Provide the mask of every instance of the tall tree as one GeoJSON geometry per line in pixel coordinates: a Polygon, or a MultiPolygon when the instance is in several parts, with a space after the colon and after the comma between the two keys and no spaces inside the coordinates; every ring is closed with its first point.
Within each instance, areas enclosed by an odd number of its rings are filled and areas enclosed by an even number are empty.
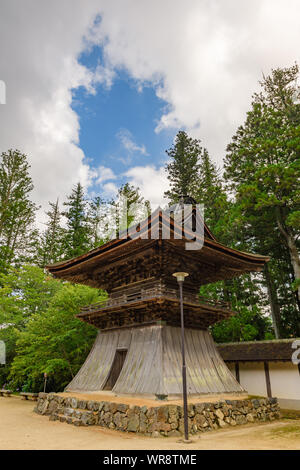
{"type": "Polygon", "coordinates": [[[227,221],[229,212],[231,208],[231,204],[228,200],[225,190],[223,187],[222,179],[220,175],[220,171],[211,159],[207,150],[204,148],[200,156],[199,163],[197,186],[195,192],[195,201],[204,205],[204,213],[205,221],[216,237],[221,241],[227,242],[228,234],[229,229],[227,221]]]}
{"type": "Polygon", "coordinates": [[[54,279],[45,273],[43,269],[33,266],[25,265],[18,269],[10,268],[8,274],[1,275],[1,284],[6,286],[0,290],[0,324],[5,327],[0,329],[0,340],[5,340],[7,353],[7,362],[5,366],[0,368],[0,388],[5,382],[12,381],[8,386],[23,388],[28,391],[42,391],[43,373],[48,372],[50,381],[49,386],[54,390],[62,390],[75,374],[85,359],[89,351],[96,332],[95,328],[76,319],[75,315],[83,305],[87,305],[106,298],[106,293],[86,286],[74,285],[54,279]]]}
{"type": "Polygon", "coordinates": [[[107,205],[103,198],[99,196],[97,196],[89,202],[88,213],[88,220],[90,228],[91,245],[93,249],[104,243],[107,231],[106,225],[107,221],[107,212],[108,210],[107,205]]]}
{"type": "Polygon", "coordinates": [[[170,189],[165,192],[165,196],[169,198],[172,203],[177,203],[180,195],[188,195],[193,197],[197,203],[204,205],[204,213],[205,221],[212,231],[221,239],[225,238],[227,224],[223,222],[229,211],[230,205],[225,192],[219,170],[211,159],[207,150],[201,146],[200,140],[189,137],[185,131],[179,131],[176,137],[174,146],[166,151],[171,160],[166,166],[167,176],[170,182],[170,189]]]}
{"type": "MultiPolygon", "coordinates": [[[[173,202],[177,202],[179,195],[183,193],[191,195],[197,202],[204,204],[204,215],[205,221],[219,241],[242,250],[245,244],[238,238],[239,232],[236,221],[237,211],[232,201],[228,197],[219,170],[211,159],[207,150],[200,145],[200,141],[191,139],[184,133],[180,132],[177,136],[174,147],[167,152],[173,160],[167,165],[168,177],[171,182],[171,189],[165,193],[173,202]]],[[[262,310],[265,300],[259,280],[250,275],[246,275],[232,281],[226,281],[202,287],[199,292],[206,297],[223,299],[231,303],[233,309],[239,313],[239,321],[232,323],[224,321],[223,328],[231,332],[227,334],[227,339],[238,338],[237,340],[260,339],[264,338],[263,326],[268,324],[263,319],[263,314],[262,310]],[[237,325],[240,325],[240,330],[237,335],[237,325]],[[257,323],[257,328],[250,324],[257,323]],[[235,328],[233,337],[232,330],[233,326],[235,328]]],[[[214,330],[216,340],[220,338],[220,330],[214,330]]]]}
{"type": "Polygon", "coordinates": [[[65,229],[61,225],[61,215],[59,207],[59,203],[58,198],[55,203],[49,202],[50,210],[46,212],[48,219],[46,223],[46,229],[42,235],[38,248],[38,263],[42,268],[46,265],[54,263],[60,260],[63,255],[64,247],[64,243],[65,229]]]}
{"type": "Polygon", "coordinates": [[[1,287],[0,292],[0,331],[0,340],[4,341],[6,345],[6,364],[4,368],[0,368],[0,386],[5,383],[10,372],[11,364],[16,354],[16,345],[20,332],[24,330],[29,320],[37,314],[43,315],[48,307],[50,302],[55,294],[64,284],[44,274],[43,270],[35,266],[24,265],[17,268],[11,266],[7,269],[7,273],[0,273],[0,283],[1,287]]]}
{"type": "Polygon", "coordinates": [[[139,222],[143,220],[147,217],[151,210],[149,201],[145,201],[140,193],[140,189],[133,186],[127,183],[119,188],[116,198],[112,203],[114,210],[115,221],[117,236],[119,231],[121,231],[129,227],[134,224],[138,224],[139,222]]]}
{"type": "Polygon", "coordinates": [[[195,197],[199,182],[199,168],[200,164],[199,160],[203,150],[198,139],[193,139],[184,131],[179,131],[176,136],[174,144],[169,150],[165,150],[171,161],[166,165],[167,177],[170,182],[170,189],[164,193],[165,197],[169,198],[172,204],[178,202],[179,196],[182,195],[187,195],[195,197]]]}
{"type": "Polygon", "coordinates": [[[78,182],[64,204],[67,209],[62,214],[66,217],[67,223],[67,228],[64,243],[65,247],[64,249],[66,258],[70,258],[78,256],[86,251],[91,247],[90,238],[90,231],[87,214],[87,201],[85,200],[83,186],[78,182]]]}
{"type": "Polygon", "coordinates": [[[1,154],[0,161],[0,260],[1,269],[7,269],[10,263],[15,263],[26,258],[32,250],[33,240],[36,240],[37,233],[33,226],[37,206],[30,199],[30,194],[33,189],[33,184],[29,172],[30,167],[27,161],[26,155],[17,150],[10,150],[1,154]]]}
{"type": "Polygon", "coordinates": [[[64,283],[59,291],[52,297],[47,309],[43,313],[39,312],[29,319],[25,329],[19,333],[17,343],[17,354],[14,358],[10,372],[10,378],[12,388],[20,387],[25,391],[43,391],[43,375],[45,371],[49,375],[48,386],[52,391],[62,391],[78,371],[85,359],[91,347],[97,333],[94,327],[78,320],[75,316],[82,306],[104,300],[105,296],[99,290],[85,286],[64,283]]]}
{"type": "MultiPolygon", "coordinates": [[[[285,245],[289,254],[294,284],[299,302],[300,290],[300,280],[299,236],[300,194],[299,188],[300,170],[300,106],[295,99],[300,97],[299,90],[296,85],[296,80],[299,74],[299,69],[297,65],[293,67],[273,70],[270,76],[264,78],[261,83],[262,91],[253,97],[252,108],[248,113],[244,126],[240,126],[228,147],[225,162],[225,178],[231,184],[230,188],[235,192],[237,202],[241,208],[245,217],[253,227],[259,222],[272,233],[274,244],[280,243],[285,245]]],[[[259,232],[253,229],[253,234],[256,240],[260,240],[259,232]]]]}

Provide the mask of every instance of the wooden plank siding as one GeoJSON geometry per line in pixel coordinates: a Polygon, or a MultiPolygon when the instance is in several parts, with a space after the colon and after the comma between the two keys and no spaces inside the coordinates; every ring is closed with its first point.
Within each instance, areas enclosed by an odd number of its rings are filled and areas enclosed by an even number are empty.
{"type": "MultiPolygon", "coordinates": [[[[89,356],[77,375],[69,385],[67,391],[98,391],[103,390],[112,368],[117,349],[128,349],[124,364],[112,390],[118,394],[177,395],[182,393],[182,365],[180,328],[176,327],[160,325],[151,326],[118,330],[99,333],[89,356]]],[[[192,395],[214,393],[224,393],[243,392],[243,390],[222,360],[208,331],[186,328],[185,333],[188,393],[192,395]]]]}

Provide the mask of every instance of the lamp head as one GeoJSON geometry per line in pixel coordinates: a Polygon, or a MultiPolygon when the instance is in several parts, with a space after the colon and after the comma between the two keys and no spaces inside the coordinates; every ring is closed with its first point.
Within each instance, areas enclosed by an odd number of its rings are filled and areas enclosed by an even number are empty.
{"type": "Polygon", "coordinates": [[[176,278],[178,282],[183,282],[185,278],[186,277],[190,274],[189,273],[183,272],[177,272],[172,274],[176,278]]]}

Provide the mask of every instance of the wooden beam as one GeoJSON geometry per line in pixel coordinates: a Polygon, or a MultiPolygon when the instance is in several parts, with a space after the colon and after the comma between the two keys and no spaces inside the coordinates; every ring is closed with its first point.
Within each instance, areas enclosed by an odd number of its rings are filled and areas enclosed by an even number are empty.
{"type": "Polygon", "coordinates": [[[235,362],[235,373],[237,382],[240,383],[240,373],[239,366],[239,362],[235,362]]]}
{"type": "Polygon", "coordinates": [[[265,377],[266,381],[267,396],[270,398],[272,397],[271,385],[270,378],[269,368],[269,364],[268,362],[264,362],[265,377]]]}

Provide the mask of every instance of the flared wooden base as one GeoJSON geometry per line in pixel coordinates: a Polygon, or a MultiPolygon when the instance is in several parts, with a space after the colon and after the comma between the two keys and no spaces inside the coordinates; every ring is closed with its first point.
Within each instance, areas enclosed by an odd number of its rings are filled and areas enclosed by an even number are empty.
{"type": "MultiPolygon", "coordinates": [[[[100,332],[88,357],[76,376],[68,386],[65,391],[89,392],[93,391],[110,390],[118,394],[152,395],[160,397],[178,395],[182,393],[181,330],[177,327],[158,325],[151,325],[142,327],[100,332]]],[[[208,331],[186,328],[185,333],[186,360],[187,366],[187,387],[189,395],[245,392],[231,373],[220,356],[208,331]]]]}

